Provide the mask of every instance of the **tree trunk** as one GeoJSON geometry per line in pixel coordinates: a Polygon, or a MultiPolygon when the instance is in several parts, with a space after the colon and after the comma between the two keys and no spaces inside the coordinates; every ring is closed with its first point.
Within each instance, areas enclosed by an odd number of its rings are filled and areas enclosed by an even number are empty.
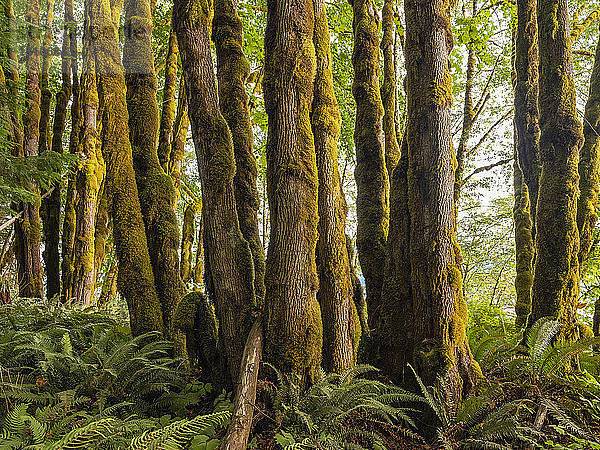
{"type": "Polygon", "coordinates": [[[127,88],[127,105],[129,116],[129,134],[132,147],[134,166],[142,214],[144,220],[149,253],[153,271],[156,289],[161,304],[165,334],[171,338],[175,330],[171,327],[172,315],[185,290],[179,271],[179,227],[175,213],[176,193],[171,177],[161,168],[157,151],[157,143],[159,127],[159,112],[156,97],[157,85],[154,67],[154,58],[151,44],[152,24],[151,5],[150,0],[127,0],[125,7],[125,39],[123,58],[127,88]]]}
{"type": "Polygon", "coordinates": [[[132,333],[136,335],[153,330],[163,330],[163,324],[160,304],[157,296],[142,217],[133,167],[131,144],[129,140],[128,115],[126,100],[126,86],[120,56],[117,29],[112,19],[110,0],[89,0],[93,6],[92,22],[103,27],[104,32],[99,34],[95,42],[95,60],[100,102],[103,106],[102,123],[102,152],[106,165],[106,188],[113,224],[113,235],[118,263],[118,282],[119,290],[128,303],[132,333]]]}
{"type": "MultiPolygon", "coordinates": [[[[60,294],[60,286],[61,282],[60,273],[60,220],[61,198],[61,186],[57,183],[49,197],[43,201],[42,205],[46,219],[44,226],[47,282],[47,297],[51,298],[60,294]]],[[[66,128],[67,110],[72,91],[70,52],[70,42],[72,31],[67,20],[69,16],[69,2],[65,0],[65,19],[61,57],[61,64],[62,84],[61,89],[56,95],[56,101],[52,134],[51,150],[57,153],[63,153],[63,136],[66,128]]]]}
{"type": "Polygon", "coordinates": [[[407,106],[406,156],[401,160],[394,174],[393,217],[388,267],[394,277],[390,294],[396,299],[386,299],[393,314],[386,315],[388,335],[395,334],[398,354],[393,355],[394,360],[385,362],[384,367],[392,367],[394,379],[400,379],[406,361],[413,365],[426,384],[438,384],[449,405],[459,405],[461,399],[471,391],[481,376],[481,372],[470,351],[466,335],[467,309],[465,300],[462,296],[462,274],[457,264],[458,244],[454,235],[455,226],[454,204],[455,158],[452,147],[451,130],[452,80],[449,69],[449,54],[452,48],[448,2],[437,0],[425,3],[418,0],[406,0],[405,5],[406,24],[407,106]]]}
{"type": "Polygon", "coordinates": [[[514,213],[515,225],[516,276],[515,281],[516,296],[515,311],[516,315],[515,323],[518,328],[526,325],[531,311],[533,272],[535,252],[534,244],[537,201],[541,168],[539,142],[540,137],[538,100],[539,84],[538,63],[539,65],[538,50],[536,0],[518,0],[517,5],[517,26],[515,34],[514,116],[515,136],[515,152],[514,175],[515,201],[514,213]]]}
{"type": "Polygon", "coordinates": [[[239,226],[243,236],[250,246],[254,265],[254,289],[260,305],[262,304],[265,292],[264,281],[265,264],[263,247],[259,236],[257,211],[259,207],[257,184],[257,166],[252,147],[253,137],[248,100],[245,88],[245,84],[249,74],[250,66],[243,52],[243,35],[242,22],[237,11],[237,0],[215,0],[212,36],[216,47],[218,90],[220,110],[232,133],[236,168],[234,179],[234,189],[239,226]]]}
{"type": "MultiPolygon", "coordinates": [[[[64,303],[72,298],[73,286],[73,253],[76,225],[76,214],[75,210],[76,198],[75,175],[71,174],[69,178],[65,203],[62,236],[62,243],[61,282],[62,286],[61,299],[64,303]]],[[[65,0],[65,26],[68,27],[70,66],[72,81],[71,127],[69,150],[71,154],[75,154],[78,148],[79,132],[82,125],[81,120],[81,113],[79,95],[77,28],[74,18],[73,7],[73,0],[65,0]]]]}
{"type": "Polygon", "coordinates": [[[598,194],[600,187],[600,141],[598,137],[600,132],[600,39],[597,44],[593,70],[590,79],[589,95],[585,107],[583,132],[584,136],[584,143],[579,154],[580,158],[578,169],[580,178],[579,187],[580,192],[577,205],[577,221],[580,238],[579,263],[581,273],[583,273],[583,264],[591,249],[593,238],[593,233],[598,217],[596,210],[598,202],[598,194]]]}
{"type": "Polygon", "coordinates": [[[515,254],[516,262],[515,267],[516,271],[515,284],[516,295],[515,312],[516,316],[515,321],[515,325],[517,329],[522,328],[527,325],[528,318],[531,313],[531,290],[533,282],[533,269],[534,247],[532,232],[532,227],[531,212],[528,188],[523,179],[523,176],[518,161],[518,157],[514,159],[514,206],[513,213],[515,228],[515,254]]]}
{"type": "Polygon", "coordinates": [[[523,174],[523,179],[528,189],[531,208],[532,235],[535,239],[535,228],[537,201],[541,168],[539,141],[540,137],[538,100],[539,84],[538,29],[536,19],[536,0],[517,0],[517,27],[515,39],[515,97],[514,120],[516,132],[516,143],[519,166],[523,174]]]}
{"type": "Polygon", "coordinates": [[[323,364],[326,371],[341,373],[355,365],[361,329],[353,294],[345,231],[347,206],[343,195],[338,165],[338,151],[337,144],[340,134],[340,113],[333,85],[332,62],[329,30],[325,6],[323,0],[314,0],[314,12],[315,16],[313,42],[315,47],[316,61],[316,72],[311,117],[311,124],[314,137],[318,175],[318,211],[319,215],[317,253],[317,263],[319,278],[319,287],[317,298],[321,307],[323,327],[323,364]]]}
{"type": "Polygon", "coordinates": [[[212,280],[215,306],[219,323],[219,332],[225,352],[232,382],[236,383],[246,338],[251,327],[256,304],[254,290],[254,277],[250,247],[241,234],[236,211],[233,182],[235,167],[233,143],[229,128],[219,109],[216,81],[210,49],[210,23],[211,11],[205,3],[198,0],[176,0],[173,15],[182,62],[192,133],[195,145],[203,197],[202,213],[205,227],[204,237],[212,280]]]}
{"type": "Polygon", "coordinates": [[[532,322],[544,316],[552,316],[563,324],[560,334],[560,339],[573,340],[578,338],[576,306],[579,289],[579,272],[578,263],[579,239],[576,218],[576,207],[579,177],[577,172],[578,154],[583,138],[582,127],[577,117],[567,0],[540,0],[538,6],[539,49],[540,57],[540,151],[542,170],[539,185],[535,236],[536,258],[532,294],[532,322]]]}
{"type": "Polygon", "coordinates": [[[394,37],[395,33],[394,14],[394,0],[385,0],[383,5],[382,14],[382,26],[383,34],[380,46],[382,51],[384,61],[383,66],[383,82],[381,88],[381,95],[384,112],[383,121],[383,128],[385,139],[384,143],[385,163],[388,176],[388,180],[391,180],[393,172],[400,158],[400,149],[398,141],[395,117],[396,113],[396,91],[397,87],[396,70],[394,51],[394,37]]]}
{"type": "Polygon", "coordinates": [[[94,54],[92,11],[93,3],[86,4],[85,19],[85,27],[80,100],[83,113],[83,124],[79,141],[78,153],[83,159],[75,177],[75,185],[77,193],[75,237],[73,249],[73,286],[72,295],[76,303],[86,305],[91,304],[94,296],[95,276],[95,230],[96,208],[98,201],[98,194],[104,173],[104,167],[98,155],[97,142],[97,122],[99,103],[96,82],[96,72],[94,54]]]}
{"type": "MultiPolygon", "coordinates": [[[[181,272],[181,277],[184,283],[186,283],[193,277],[192,268],[192,249],[195,237],[195,218],[201,210],[201,204],[196,203],[195,202],[187,205],[184,212],[184,217],[182,229],[181,258],[180,270],[181,272]]],[[[202,241],[197,244],[202,247],[202,241]]]]}
{"type": "MultiPolygon", "coordinates": [[[[23,114],[23,157],[29,157],[37,156],[38,152],[40,113],[40,33],[39,29],[40,17],[40,7],[39,0],[28,0],[25,15],[25,20],[28,25],[28,36],[26,53],[25,104],[25,110],[23,114]]],[[[17,259],[19,287],[19,296],[41,298],[43,297],[43,271],[40,252],[41,232],[41,225],[39,212],[40,201],[29,203],[21,203],[22,218],[16,225],[16,247],[15,252],[17,259]]],[[[35,190],[34,185],[29,186],[35,190]]]]}
{"type": "Polygon", "coordinates": [[[185,91],[185,83],[182,76],[180,83],[177,111],[173,128],[173,139],[170,151],[169,168],[169,173],[173,180],[175,187],[179,189],[181,182],[181,169],[182,163],[185,153],[185,148],[187,135],[189,124],[187,97],[185,91]]]}
{"type": "MultiPolygon", "coordinates": [[[[58,203],[59,209],[52,210],[49,205],[53,200],[51,196],[46,198],[41,202],[40,213],[42,223],[44,250],[42,254],[47,282],[46,294],[49,299],[57,295],[60,290],[59,255],[58,246],[60,219],[60,202],[58,203]]],[[[52,95],[49,86],[49,71],[52,59],[52,32],[54,0],[48,0],[47,5],[46,19],[44,37],[41,48],[42,58],[40,85],[41,92],[40,119],[40,136],[38,147],[39,155],[49,150],[51,136],[50,131],[50,111],[52,95]]],[[[60,185],[55,185],[54,191],[60,192],[60,185]]]]}
{"type": "Polygon", "coordinates": [[[234,399],[234,407],[232,419],[225,435],[218,448],[220,450],[246,450],[251,428],[253,415],[255,406],[258,377],[260,364],[262,355],[263,339],[262,327],[260,321],[256,321],[253,326],[248,336],[245,346],[240,368],[239,388],[234,399]]]}
{"type": "Polygon", "coordinates": [[[356,208],[357,212],[357,240],[358,256],[366,286],[369,326],[375,334],[378,328],[383,277],[382,263],[385,259],[385,251],[389,222],[389,186],[385,160],[384,138],[382,128],[383,107],[380,94],[379,78],[378,15],[374,0],[352,0],[353,12],[354,46],[352,60],[354,71],[354,78],[352,90],[356,103],[356,117],[354,135],[356,151],[356,163],[355,176],[357,188],[356,208]]]}
{"type": "Polygon", "coordinates": [[[175,96],[176,92],[179,50],[178,50],[176,34],[172,23],[171,25],[165,68],[165,76],[163,92],[163,99],[160,123],[158,146],[158,156],[160,164],[165,172],[169,174],[170,157],[173,138],[173,127],[176,111],[176,100],[175,96]]]}
{"type": "Polygon", "coordinates": [[[318,181],[314,138],[310,125],[310,118],[316,69],[315,50],[313,42],[314,12],[312,0],[300,0],[296,2],[269,0],[267,6],[267,23],[265,35],[265,63],[263,84],[265,107],[268,116],[267,159],[267,186],[271,226],[265,277],[266,290],[264,331],[265,335],[265,356],[282,372],[297,375],[302,386],[319,378],[322,346],[322,322],[320,308],[316,298],[318,283],[315,254],[317,241],[318,209],[317,201],[318,181]]]}

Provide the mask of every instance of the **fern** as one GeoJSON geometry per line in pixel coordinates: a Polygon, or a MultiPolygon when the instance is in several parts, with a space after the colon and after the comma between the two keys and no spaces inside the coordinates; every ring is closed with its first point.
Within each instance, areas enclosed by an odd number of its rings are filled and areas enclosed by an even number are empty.
{"type": "Polygon", "coordinates": [[[232,414],[228,411],[223,411],[203,416],[198,416],[192,419],[183,419],[158,430],[145,432],[140,436],[131,441],[131,449],[148,450],[163,448],[174,449],[180,449],[196,435],[201,433],[208,428],[212,427],[216,428],[225,426],[229,421],[232,414]]]}

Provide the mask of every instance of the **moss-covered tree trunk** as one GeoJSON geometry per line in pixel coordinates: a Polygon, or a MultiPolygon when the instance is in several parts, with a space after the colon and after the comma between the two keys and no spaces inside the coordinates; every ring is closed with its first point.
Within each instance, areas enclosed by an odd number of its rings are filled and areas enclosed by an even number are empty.
{"type": "Polygon", "coordinates": [[[267,159],[267,186],[271,227],[265,277],[266,290],[264,331],[265,335],[265,357],[283,372],[299,375],[301,384],[311,383],[319,376],[322,346],[322,331],[321,312],[316,296],[318,285],[316,257],[318,214],[317,208],[318,182],[314,139],[310,122],[316,68],[315,51],[313,42],[314,10],[312,0],[289,2],[269,0],[267,7],[267,25],[265,35],[265,64],[263,86],[266,112],[268,116],[267,159]]]}
{"type": "MultiPolygon", "coordinates": [[[[61,198],[61,186],[56,184],[52,193],[42,204],[45,211],[46,222],[44,226],[46,259],[50,262],[46,262],[47,284],[47,296],[50,298],[60,293],[61,280],[60,275],[60,220],[61,198]]],[[[63,137],[66,127],[68,104],[72,91],[70,54],[71,56],[70,41],[72,32],[71,25],[67,22],[69,2],[65,0],[64,11],[65,20],[61,56],[61,71],[62,85],[56,96],[51,148],[53,152],[63,153],[63,137]]]]}
{"type": "MultiPolygon", "coordinates": [[[[460,199],[460,195],[463,182],[466,152],[473,125],[475,114],[473,107],[472,92],[475,73],[475,52],[472,43],[469,43],[467,54],[466,79],[464,96],[462,128],[457,150],[456,155],[456,164],[454,188],[454,198],[455,214],[458,215],[458,204],[460,199]]],[[[475,12],[475,0],[473,3],[473,15],[475,12]]]]}
{"type": "Polygon", "coordinates": [[[580,238],[579,263],[581,272],[583,272],[583,264],[591,248],[593,239],[593,231],[598,218],[597,212],[598,194],[600,187],[600,142],[599,138],[600,130],[600,39],[596,48],[594,64],[590,79],[589,95],[585,107],[583,132],[584,136],[584,143],[579,154],[580,158],[578,168],[580,178],[579,185],[580,192],[577,205],[577,221],[580,238]]]}
{"type": "Polygon", "coordinates": [[[400,158],[400,149],[398,141],[398,135],[399,131],[395,121],[396,109],[397,79],[396,72],[394,40],[395,33],[394,12],[394,6],[396,2],[393,0],[385,0],[382,9],[382,27],[383,33],[380,46],[383,54],[383,82],[381,88],[381,95],[384,112],[383,120],[385,163],[389,181],[391,180],[393,172],[400,158]]]}
{"type": "Polygon", "coordinates": [[[145,223],[148,248],[158,295],[161,303],[164,325],[167,336],[172,336],[175,331],[171,326],[172,316],[177,304],[184,294],[184,286],[179,273],[179,227],[175,213],[176,192],[171,178],[161,167],[157,151],[159,124],[159,111],[156,98],[157,84],[154,67],[154,58],[151,44],[152,24],[151,5],[150,0],[127,0],[125,6],[125,39],[123,58],[127,88],[127,104],[129,115],[129,134],[132,146],[134,166],[142,214],[145,223]]]}
{"type": "Polygon", "coordinates": [[[75,176],[75,186],[77,193],[75,237],[73,249],[73,280],[72,297],[76,303],[87,305],[91,303],[93,299],[95,280],[95,224],[98,195],[104,172],[104,167],[98,155],[97,123],[99,103],[96,82],[96,77],[93,36],[94,23],[92,21],[93,13],[91,9],[93,5],[89,2],[86,6],[85,17],[83,51],[83,65],[80,89],[80,102],[82,110],[83,122],[80,133],[78,153],[82,158],[81,164],[75,176]]]}
{"type": "Polygon", "coordinates": [[[161,166],[166,173],[170,173],[169,168],[170,157],[173,138],[173,125],[175,118],[177,104],[176,99],[178,60],[179,50],[178,50],[176,34],[173,25],[171,25],[165,67],[165,74],[160,122],[158,146],[158,156],[161,166]]]}
{"type": "Polygon", "coordinates": [[[319,221],[318,226],[317,263],[319,278],[319,289],[316,295],[321,308],[323,327],[323,365],[326,370],[340,373],[355,365],[361,330],[358,314],[353,298],[353,292],[345,231],[347,206],[343,195],[338,165],[338,151],[337,144],[340,134],[340,111],[334,91],[329,29],[325,5],[322,0],[314,0],[314,32],[313,37],[316,59],[316,72],[311,117],[311,124],[314,138],[318,176],[318,209],[319,221]]]}
{"type": "MultiPolygon", "coordinates": [[[[42,200],[40,211],[42,224],[44,247],[42,254],[46,276],[46,292],[47,298],[51,298],[59,294],[60,288],[59,239],[60,223],[60,185],[56,184],[50,196],[42,200]],[[59,199],[57,211],[56,207],[56,198],[59,199]]],[[[39,155],[51,148],[50,117],[50,112],[52,96],[49,85],[49,70],[52,59],[52,33],[54,1],[48,0],[47,7],[44,35],[41,49],[42,61],[40,80],[41,97],[40,136],[38,147],[39,155]]]]}
{"type": "Polygon", "coordinates": [[[254,275],[250,247],[241,234],[237,216],[233,180],[236,169],[232,137],[227,124],[220,111],[215,76],[210,48],[210,20],[212,13],[209,5],[199,0],[176,0],[173,14],[182,63],[189,111],[200,176],[203,198],[202,212],[205,228],[204,242],[210,267],[211,286],[219,324],[219,333],[226,356],[232,382],[236,384],[246,337],[252,325],[256,304],[254,289],[254,275]]]}
{"type": "Polygon", "coordinates": [[[515,284],[516,295],[515,312],[516,316],[515,321],[515,327],[521,328],[527,325],[527,321],[531,311],[531,290],[533,282],[533,269],[534,247],[532,235],[532,230],[533,224],[531,218],[530,200],[527,186],[524,181],[517,157],[514,162],[514,205],[513,214],[515,230],[515,253],[516,263],[515,267],[516,271],[515,284]]]}
{"type": "Polygon", "coordinates": [[[583,140],[582,127],[577,117],[567,0],[539,0],[537,12],[538,16],[540,68],[540,90],[539,95],[540,117],[540,157],[542,169],[539,185],[536,219],[535,248],[536,252],[534,278],[532,292],[532,322],[544,316],[552,316],[563,324],[560,337],[569,341],[578,337],[576,306],[579,289],[579,266],[578,262],[579,240],[576,218],[578,186],[578,152],[583,140]]]}
{"type": "Polygon", "coordinates": [[[515,34],[514,85],[514,96],[515,156],[514,173],[515,205],[514,209],[515,231],[516,275],[515,284],[516,296],[515,311],[516,315],[515,322],[517,327],[525,326],[531,311],[534,255],[535,220],[541,168],[539,142],[540,137],[538,95],[539,90],[538,57],[538,46],[536,0],[518,0],[517,5],[517,26],[515,34]]]}
{"type": "Polygon", "coordinates": [[[388,342],[390,337],[395,336],[397,353],[389,353],[393,359],[383,364],[395,379],[401,378],[405,363],[410,362],[429,385],[442,381],[444,394],[450,405],[458,405],[462,396],[470,392],[481,376],[480,369],[471,354],[466,336],[467,314],[466,302],[462,295],[462,275],[457,263],[459,248],[454,235],[455,226],[454,203],[454,171],[455,157],[452,146],[451,130],[452,80],[449,68],[449,54],[452,48],[452,38],[449,26],[450,2],[442,0],[423,2],[419,0],[406,0],[405,5],[406,24],[407,106],[406,154],[394,173],[393,218],[388,269],[397,271],[389,295],[395,299],[386,299],[391,313],[385,317],[388,342]]]}
{"type": "MultiPolygon", "coordinates": [[[[182,228],[181,257],[180,271],[183,282],[186,283],[193,277],[192,266],[193,256],[192,252],[195,236],[195,221],[196,217],[201,210],[201,204],[196,203],[195,202],[187,205],[184,212],[184,218],[182,228]]],[[[202,241],[197,244],[202,247],[202,241]]]]}
{"type": "Polygon", "coordinates": [[[383,275],[381,267],[385,258],[385,248],[389,223],[389,209],[388,205],[389,189],[388,176],[386,171],[384,138],[382,127],[383,108],[379,85],[379,59],[378,14],[373,0],[352,0],[353,14],[354,46],[352,58],[354,73],[352,90],[356,103],[356,117],[354,135],[354,141],[356,149],[356,163],[355,176],[357,188],[356,208],[357,212],[357,248],[361,269],[365,279],[367,299],[369,324],[372,332],[376,333],[378,327],[383,275]]]}
{"type": "Polygon", "coordinates": [[[102,120],[102,153],[106,166],[106,179],[105,183],[113,225],[113,234],[118,264],[118,289],[127,302],[130,315],[131,330],[134,335],[153,330],[163,330],[163,325],[161,309],[156,291],[143,222],[133,166],[131,145],[129,139],[128,114],[126,102],[126,87],[123,69],[120,58],[117,29],[112,19],[111,5],[109,0],[88,0],[92,5],[91,21],[101,27],[104,33],[99,33],[95,42],[95,62],[100,103],[103,107],[102,120]]]}
{"type": "MultiPolygon", "coordinates": [[[[75,177],[73,173],[69,177],[65,202],[62,235],[62,246],[61,251],[62,255],[61,268],[61,299],[64,303],[72,298],[74,269],[73,262],[73,252],[75,236],[76,218],[75,206],[76,201],[75,177]]],[[[70,69],[72,78],[71,129],[69,143],[69,152],[73,154],[77,152],[82,113],[80,108],[79,91],[77,27],[74,17],[73,0],[65,0],[65,14],[64,19],[68,32],[68,37],[70,69]]]]}
{"type": "Polygon", "coordinates": [[[216,47],[218,90],[220,109],[232,133],[236,168],[234,183],[236,206],[240,229],[252,252],[255,276],[255,293],[261,304],[264,297],[264,272],[265,268],[264,253],[258,230],[258,216],[259,200],[257,186],[257,166],[252,147],[253,137],[248,100],[245,85],[250,70],[250,66],[243,52],[243,31],[242,22],[237,12],[237,0],[214,0],[213,38],[216,47]]]}
{"type": "Polygon", "coordinates": [[[531,207],[531,219],[534,224],[533,234],[535,237],[535,223],[538,191],[541,168],[539,141],[540,137],[538,95],[539,87],[538,27],[537,25],[536,0],[518,0],[517,5],[517,28],[515,38],[515,99],[514,120],[516,132],[516,142],[519,165],[523,174],[523,180],[528,188],[531,207]]]}
{"type": "MultiPolygon", "coordinates": [[[[37,156],[38,152],[40,109],[40,5],[38,0],[28,0],[26,5],[25,18],[27,25],[27,44],[25,62],[26,75],[25,80],[25,107],[22,118],[23,124],[23,157],[37,156]]],[[[17,263],[20,296],[42,298],[43,294],[43,270],[41,262],[40,245],[41,241],[40,200],[30,203],[21,203],[20,208],[22,215],[15,228],[16,232],[15,238],[16,242],[15,252],[17,263]]],[[[35,189],[34,185],[29,186],[35,189]]]]}
{"type": "Polygon", "coordinates": [[[188,108],[185,90],[185,83],[183,77],[180,82],[178,101],[177,112],[173,126],[173,139],[170,150],[169,169],[169,173],[173,180],[175,187],[179,189],[181,182],[181,169],[185,151],[186,140],[189,126],[188,108]]]}

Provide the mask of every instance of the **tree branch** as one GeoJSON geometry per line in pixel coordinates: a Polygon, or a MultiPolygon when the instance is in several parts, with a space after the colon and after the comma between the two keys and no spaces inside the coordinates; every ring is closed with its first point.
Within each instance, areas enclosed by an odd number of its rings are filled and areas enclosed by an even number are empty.
{"type": "Polygon", "coordinates": [[[508,163],[512,161],[514,157],[510,157],[510,158],[500,160],[488,165],[479,167],[477,168],[471,173],[461,181],[461,185],[463,185],[473,176],[484,171],[490,170],[494,168],[508,163]]]}

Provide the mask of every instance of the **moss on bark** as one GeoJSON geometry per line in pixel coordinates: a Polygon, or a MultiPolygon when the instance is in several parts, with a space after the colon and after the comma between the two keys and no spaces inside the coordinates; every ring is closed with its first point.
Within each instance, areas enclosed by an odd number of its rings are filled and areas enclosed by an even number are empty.
{"type": "Polygon", "coordinates": [[[578,152],[583,140],[582,127],[577,117],[567,2],[563,0],[539,0],[538,5],[538,17],[540,68],[540,91],[539,95],[541,136],[540,141],[540,153],[542,169],[539,185],[535,235],[536,252],[532,304],[532,322],[544,316],[552,316],[563,324],[560,334],[561,339],[572,340],[578,337],[576,306],[579,289],[579,269],[578,264],[579,238],[576,220],[578,185],[578,152]]]}
{"type": "Polygon", "coordinates": [[[317,263],[319,278],[319,287],[317,298],[321,307],[323,327],[323,364],[326,371],[340,373],[354,366],[356,362],[358,346],[361,334],[361,328],[357,311],[353,298],[353,292],[345,232],[347,207],[342,190],[338,165],[338,149],[337,144],[340,134],[340,111],[334,91],[329,31],[325,3],[321,0],[314,0],[314,25],[313,42],[315,47],[316,71],[311,116],[311,124],[314,137],[318,177],[318,207],[319,221],[318,226],[317,263]]]}
{"type": "MultiPolygon", "coordinates": [[[[61,184],[56,184],[52,193],[42,204],[45,211],[46,221],[44,228],[46,250],[47,296],[50,298],[60,293],[61,280],[60,275],[60,220],[61,198],[61,184]]],[[[67,19],[73,15],[69,10],[72,6],[69,1],[65,1],[64,12],[65,24],[61,54],[61,69],[62,85],[56,96],[51,148],[53,152],[63,153],[63,136],[66,128],[67,112],[68,103],[72,93],[70,51],[70,43],[72,31],[67,19]]]]}
{"type": "MultiPolygon", "coordinates": [[[[196,217],[201,210],[201,205],[197,203],[191,203],[186,206],[184,213],[184,217],[182,229],[181,256],[181,266],[180,264],[181,277],[184,283],[186,283],[193,277],[192,268],[192,249],[195,237],[195,221],[196,217]]],[[[200,241],[198,245],[203,245],[200,241]]]]}
{"type": "MultiPolygon", "coordinates": [[[[32,157],[38,154],[39,131],[40,117],[40,52],[40,7],[39,0],[28,0],[26,5],[25,20],[27,24],[27,43],[25,65],[26,72],[25,79],[25,109],[22,116],[23,144],[23,157],[32,157]]],[[[25,297],[43,298],[43,270],[41,262],[40,245],[41,241],[40,200],[30,203],[21,203],[19,209],[22,213],[21,220],[17,222],[15,235],[16,243],[15,251],[19,284],[19,296],[25,297]]],[[[34,184],[29,187],[35,189],[34,184]]]]}
{"type": "MultiPolygon", "coordinates": [[[[73,251],[75,235],[76,220],[75,206],[76,202],[75,176],[73,172],[69,177],[65,202],[62,236],[61,288],[61,299],[64,303],[72,298],[73,282],[73,251]]],[[[69,61],[69,67],[72,78],[71,130],[69,142],[69,152],[73,154],[77,152],[79,137],[79,132],[82,125],[79,97],[78,52],[76,25],[74,19],[73,0],[65,0],[65,25],[68,29],[69,61]]]]}
{"type": "Polygon", "coordinates": [[[75,237],[73,249],[73,288],[72,295],[75,302],[86,305],[91,303],[93,299],[95,283],[95,230],[96,208],[98,201],[98,194],[104,173],[104,167],[101,156],[98,158],[97,122],[99,103],[96,82],[96,74],[94,54],[92,11],[92,4],[87,3],[85,14],[85,25],[80,100],[83,113],[83,124],[80,135],[78,153],[83,159],[75,177],[75,185],[77,193],[75,237]]]}
{"type": "Polygon", "coordinates": [[[163,92],[163,99],[160,122],[158,146],[158,156],[160,164],[164,171],[169,174],[170,159],[173,136],[173,126],[175,118],[177,104],[175,95],[176,91],[179,49],[178,51],[176,34],[172,24],[169,37],[165,68],[165,76],[163,92]]]}
{"type": "Polygon", "coordinates": [[[471,355],[466,336],[467,314],[466,302],[462,295],[462,275],[457,262],[459,247],[454,235],[455,225],[454,205],[455,157],[452,146],[451,131],[451,115],[452,93],[448,59],[452,46],[449,16],[449,1],[439,0],[424,3],[418,0],[407,0],[405,4],[407,77],[406,81],[407,107],[406,149],[394,174],[393,187],[392,220],[387,271],[391,281],[384,296],[386,308],[382,350],[383,366],[394,379],[401,380],[405,363],[410,362],[427,384],[439,384],[449,405],[458,405],[461,398],[470,392],[481,377],[481,371],[471,355]]]}
{"type": "Polygon", "coordinates": [[[265,333],[265,357],[272,362],[283,372],[297,375],[302,386],[319,378],[322,346],[322,331],[321,312],[316,297],[318,286],[315,251],[317,242],[318,208],[317,200],[318,182],[314,137],[311,128],[310,118],[316,69],[315,50],[313,42],[314,18],[313,1],[302,0],[291,4],[269,1],[265,39],[265,62],[263,86],[266,112],[268,117],[267,158],[267,182],[271,227],[265,277],[266,292],[264,329],[265,333]]]}
{"type": "Polygon", "coordinates": [[[515,228],[515,250],[516,266],[515,289],[516,293],[515,314],[515,327],[521,328],[527,325],[527,321],[531,312],[532,305],[531,300],[532,295],[531,290],[533,282],[533,269],[534,247],[532,235],[532,225],[529,195],[527,186],[523,180],[522,173],[516,158],[514,164],[514,206],[513,213],[515,228]]]}
{"type": "Polygon", "coordinates": [[[210,284],[219,324],[219,336],[227,358],[230,379],[235,385],[237,378],[246,337],[254,321],[256,302],[254,287],[254,276],[252,255],[248,244],[241,234],[237,216],[233,183],[235,171],[235,161],[232,137],[226,121],[221,114],[210,46],[210,26],[212,18],[211,4],[201,0],[176,0],[174,7],[174,20],[183,68],[189,112],[203,195],[203,218],[205,229],[204,241],[210,270],[210,284]]]}
{"type": "Polygon", "coordinates": [[[600,188],[600,142],[598,135],[600,128],[600,39],[596,48],[594,64],[590,79],[589,95],[585,107],[583,132],[584,136],[584,143],[579,154],[580,158],[578,168],[580,178],[579,185],[579,195],[577,205],[577,221],[580,238],[579,263],[581,272],[583,272],[583,264],[592,246],[594,228],[598,219],[597,211],[598,195],[600,188]]]}
{"type": "Polygon", "coordinates": [[[378,327],[383,273],[380,266],[385,259],[385,248],[389,223],[389,186],[385,160],[384,137],[382,127],[383,107],[380,94],[379,81],[379,39],[378,34],[379,20],[374,0],[352,0],[354,18],[353,21],[354,45],[352,60],[354,71],[352,91],[356,102],[356,117],[354,135],[354,141],[356,149],[356,163],[355,176],[357,187],[356,207],[357,211],[357,239],[358,257],[365,280],[369,315],[369,326],[374,333],[378,327]]]}
{"type": "Polygon", "coordinates": [[[147,331],[164,329],[161,308],[156,291],[141,211],[133,165],[128,123],[129,119],[126,102],[126,87],[123,69],[120,58],[117,30],[112,18],[111,3],[107,0],[89,0],[92,4],[93,22],[101,26],[102,31],[95,40],[95,60],[100,102],[103,106],[102,121],[102,153],[106,166],[106,184],[109,206],[113,223],[113,233],[117,258],[119,262],[117,284],[121,293],[126,300],[129,308],[132,333],[136,335],[147,331]]]}
{"type": "Polygon", "coordinates": [[[253,151],[253,137],[248,100],[245,86],[250,70],[250,66],[243,52],[243,31],[242,22],[237,11],[236,0],[214,0],[214,17],[212,25],[212,38],[216,45],[218,92],[220,109],[231,131],[233,141],[236,169],[234,180],[234,188],[239,225],[243,236],[250,246],[254,265],[254,289],[260,305],[263,301],[265,292],[264,281],[265,260],[263,246],[259,235],[257,214],[259,206],[257,183],[257,166],[253,151]]]}
{"type": "Polygon", "coordinates": [[[172,179],[161,167],[157,149],[159,126],[159,112],[156,97],[157,85],[154,67],[154,57],[151,44],[152,25],[151,4],[149,0],[143,1],[128,0],[125,5],[125,39],[123,58],[127,88],[127,106],[129,114],[129,135],[132,147],[134,166],[142,214],[144,220],[149,253],[154,275],[156,290],[161,304],[164,327],[167,336],[172,337],[175,331],[171,325],[173,312],[184,293],[184,286],[180,276],[178,248],[179,248],[179,225],[175,214],[176,194],[172,179]]]}
{"type": "Polygon", "coordinates": [[[398,137],[399,131],[396,126],[395,116],[396,114],[396,104],[397,82],[394,49],[395,24],[394,21],[394,0],[385,0],[382,9],[382,27],[383,33],[380,46],[383,54],[383,82],[381,86],[381,95],[384,114],[382,122],[385,140],[384,143],[385,163],[388,176],[388,180],[391,180],[393,172],[400,158],[400,147],[398,141],[398,137]]]}

